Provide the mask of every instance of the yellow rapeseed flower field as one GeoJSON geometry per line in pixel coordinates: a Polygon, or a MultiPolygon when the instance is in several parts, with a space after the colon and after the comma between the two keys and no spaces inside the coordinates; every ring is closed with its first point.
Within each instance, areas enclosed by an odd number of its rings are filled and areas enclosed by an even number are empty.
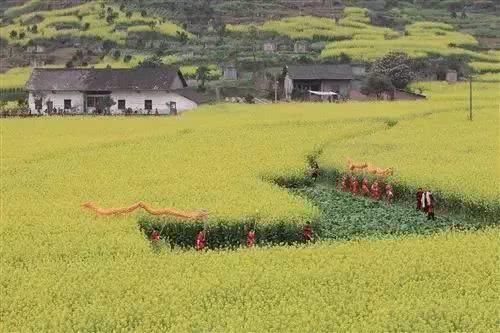
{"type": "Polygon", "coordinates": [[[173,207],[186,210],[205,208],[215,217],[234,218],[257,214],[270,224],[274,218],[284,218],[300,224],[319,213],[314,205],[269,181],[278,176],[303,176],[307,154],[321,149],[320,166],[343,166],[347,154],[396,168],[395,180],[415,185],[424,183],[445,193],[459,193],[466,198],[498,205],[496,193],[490,189],[498,174],[494,167],[479,165],[498,159],[498,122],[496,84],[475,84],[476,108],[475,121],[467,122],[465,84],[421,86],[431,97],[428,101],[330,104],[213,105],[175,117],[85,117],[0,120],[1,131],[0,332],[132,331],[137,332],[166,331],[174,332],[353,331],[492,331],[496,328],[497,228],[470,234],[448,233],[433,236],[318,244],[310,247],[283,247],[202,253],[161,251],[155,254],[137,226],[137,215],[99,219],[80,207],[81,202],[93,200],[104,206],[124,206],[142,199],[156,207],[173,207]],[[441,166],[428,170],[429,161],[436,164],[430,151],[441,157],[441,166]],[[416,143],[408,138],[416,134],[425,136],[416,143]],[[460,188],[455,185],[459,180],[467,185],[460,188]]]}

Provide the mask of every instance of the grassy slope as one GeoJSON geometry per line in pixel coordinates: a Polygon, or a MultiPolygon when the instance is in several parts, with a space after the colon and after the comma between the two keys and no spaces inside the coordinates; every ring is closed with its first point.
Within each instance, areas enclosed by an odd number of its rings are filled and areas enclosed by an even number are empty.
{"type": "MultiPolygon", "coordinates": [[[[429,331],[442,330],[488,331],[493,329],[496,319],[494,308],[496,230],[469,235],[447,235],[404,240],[366,241],[301,249],[283,248],[202,255],[194,253],[154,255],[136,225],[136,216],[98,219],[81,209],[80,202],[91,199],[105,206],[119,206],[143,199],[157,206],[172,206],[182,209],[208,208],[213,215],[235,217],[258,212],[263,216],[285,216],[301,219],[316,213],[316,208],[306,201],[259,179],[279,175],[301,175],[304,169],[304,155],[325,143],[338,145],[347,139],[382,130],[397,142],[405,142],[406,132],[393,136],[385,129],[385,120],[412,117],[425,128],[437,126],[448,130],[468,124],[472,127],[470,133],[491,138],[498,132],[498,118],[491,118],[486,108],[471,125],[463,118],[450,118],[446,125],[421,116],[431,112],[460,112],[449,93],[440,100],[417,103],[357,103],[341,105],[216,106],[174,118],[62,118],[1,120],[3,137],[1,190],[3,201],[0,235],[2,240],[0,285],[2,330],[63,331],[74,330],[109,331],[113,329],[190,331],[202,328],[215,331],[303,330],[305,326],[318,331],[370,329],[374,331],[429,331]],[[490,120],[485,127],[484,116],[490,120]]],[[[452,158],[458,154],[474,159],[494,160],[498,150],[483,148],[484,142],[472,141],[473,149],[463,152],[456,150],[462,131],[448,131],[449,140],[441,142],[440,152],[446,165],[461,171],[459,178],[470,185],[465,195],[482,196],[496,174],[474,174],[474,169],[452,158]]],[[[445,171],[429,174],[428,185],[437,186],[445,171]]],[[[384,150],[392,161],[401,161],[399,150],[388,147],[384,150]]],[[[426,162],[412,154],[414,164],[426,162]]],[[[403,148],[414,149],[413,142],[403,148]]],[[[400,176],[412,175],[410,169],[400,176]]]]}
{"type": "Polygon", "coordinates": [[[107,5],[103,10],[97,1],[92,2],[69,8],[46,11],[39,11],[31,12],[15,17],[13,23],[5,26],[0,27],[0,37],[11,44],[26,45],[30,39],[49,39],[67,36],[72,37],[86,37],[112,41],[120,44],[124,44],[127,37],[134,33],[155,33],[169,37],[175,37],[177,32],[185,31],[183,29],[168,21],[163,22],[159,17],[154,16],[142,17],[140,13],[134,11],[131,17],[127,18],[124,12],[120,11],[118,7],[114,5],[107,5]],[[39,31],[35,33],[28,31],[28,27],[32,28],[32,24],[27,25],[23,22],[29,22],[36,17],[42,18],[41,22],[37,24],[39,31]],[[110,24],[106,23],[107,8],[111,8],[119,16],[110,24]],[[22,40],[18,37],[14,38],[10,36],[11,31],[23,32],[27,35],[22,40]],[[57,24],[70,24],[75,27],[60,30],[56,29],[57,24]],[[118,25],[124,25],[129,28],[124,31],[116,29],[118,25]],[[89,25],[89,29],[84,31],[83,27],[87,22],[89,25]],[[152,22],[156,22],[154,28],[148,25],[152,22]],[[77,16],[81,14],[81,19],[77,16]]]}
{"type": "Polygon", "coordinates": [[[262,32],[270,32],[297,40],[303,39],[310,40],[332,40],[321,53],[321,58],[327,60],[345,54],[356,60],[371,61],[392,51],[399,51],[404,52],[415,58],[434,54],[445,55],[463,55],[476,60],[491,63],[493,67],[500,63],[500,59],[496,55],[471,51],[469,48],[477,45],[475,38],[471,35],[455,31],[452,25],[432,22],[416,22],[405,27],[405,35],[391,29],[378,27],[371,25],[367,10],[348,6],[345,10],[345,17],[336,24],[333,19],[305,16],[286,18],[279,20],[268,21],[260,25],[245,24],[239,25],[228,25],[227,30],[236,33],[249,33],[251,26],[262,32]]]}

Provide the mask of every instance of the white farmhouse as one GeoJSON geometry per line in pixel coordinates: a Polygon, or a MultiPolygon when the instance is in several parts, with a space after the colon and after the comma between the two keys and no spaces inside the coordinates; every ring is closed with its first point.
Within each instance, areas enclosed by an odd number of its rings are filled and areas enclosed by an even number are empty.
{"type": "Polygon", "coordinates": [[[104,113],[119,114],[125,113],[140,114],[168,114],[172,112],[189,110],[197,107],[198,103],[202,101],[204,97],[188,87],[182,74],[178,69],[160,68],[137,68],[135,69],[34,69],[26,87],[29,92],[29,108],[33,114],[49,114],[54,112],[100,114],[104,113]]]}

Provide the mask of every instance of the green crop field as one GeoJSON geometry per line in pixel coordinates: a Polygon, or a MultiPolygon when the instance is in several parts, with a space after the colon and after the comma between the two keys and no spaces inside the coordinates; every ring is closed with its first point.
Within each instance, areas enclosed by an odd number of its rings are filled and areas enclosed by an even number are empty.
{"type": "Polygon", "coordinates": [[[222,105],[207,106],[177,117],[92,117],[19,119],[2,119],[1,184],[2,205],[0,261],[0,331],[81,331],[188,332],[256,331],[319,332],[344,331],[460,331],[491,332],[497,327],[496,294],[498,228],[463,233],[445,232],[428,236],[387,237],[343,242],[322,241],[315,245],[200,252],[162,249],[154,252],[137,225],[142,213],[118,217],[98,218],[80,206],[90,199],[105,207],[122,207],[142,199],[156,207],[174,207],[181,210],[208,209],[209,225],[225,218],[230,223],[255,215],[262,226],[279,222],[297,226],[318,216],[320,209],[313,202],[273,183],[276,178],[304,178],[307,154],[318,153],[320,167],[344,170],[347,156],[396,170],[392,181],[413,188],[423,185],[433,188],[444,203],[448,197],[481,207],[491,218],[500,205],[498,194],[498,87],[496,83],[479,83],[474,86],[475,106],[474,122],[467,121],[467,84],[420,84],[430,99],[418,102],[381,102],[334,104],[222,105]]]}

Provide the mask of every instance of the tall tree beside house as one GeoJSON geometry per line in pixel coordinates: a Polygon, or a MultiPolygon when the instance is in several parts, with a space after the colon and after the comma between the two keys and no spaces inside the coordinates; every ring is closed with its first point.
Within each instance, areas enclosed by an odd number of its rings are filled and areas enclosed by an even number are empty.
{"type": "Polygon", "coordinates": [[[138,64],[138,67],[145,68],[157,68],[165,66],[161,58],[157,55],[154,55],[146,58],[138,64]]]}
{"type": "Polygon", "coordinates": [[[205,90],[205,83],[208,79],[209,69],[207,66],[199,66],[196,71],[196,73],[197,81],[200,82],[199,87],[200,90],[203,91],[205,90]]]}
{"type": "Polygon", "coordinates": [[[184,45],[188,43],[189,37],[187,33],[183,31],[176,31],[176,33],[178,40],[184,45]]]}
{"type": "Polygon", "coordinates": [[[375,95],[379,100],[385,92],[391,94],[394,90],[394,87],[392,83],[390,78],[386,75],[379,73],[371,73],[365,80],[361,88],[361,92],[366,95],[375,95]]]}
{"type": "Polygon", "coordinates": [[[259,35],[257,28],[253,25],[252,24],[249,30],[248,37],[249,44],[250,44],[252,49],[253,65],[253,73],[256,73],[257,70],[256,65],[256,58],[257,42],[259,35]]]}
{"type": "Polygon", "coordinates": [[[406,54],[401,52],[391,52],[386,55],[376,60],[371,67],[370,72],[380,74],[389,77],[393,86],[399,89],[403,89],[407,87],[410,82],[415,79],[415,74],[412,70],[412,61],[410,57],[406,54]]]}
{"type": "Polygon", "coordinates": [[[104,114],[108,114],[112,113],[110,111],[111,107],[115,105],[116,103],[110,96],[106,96],[106,97],[98,99],[97,102],[97,106],[96,104],[97,109],[102,110],[102,111],[104,114]]]}

